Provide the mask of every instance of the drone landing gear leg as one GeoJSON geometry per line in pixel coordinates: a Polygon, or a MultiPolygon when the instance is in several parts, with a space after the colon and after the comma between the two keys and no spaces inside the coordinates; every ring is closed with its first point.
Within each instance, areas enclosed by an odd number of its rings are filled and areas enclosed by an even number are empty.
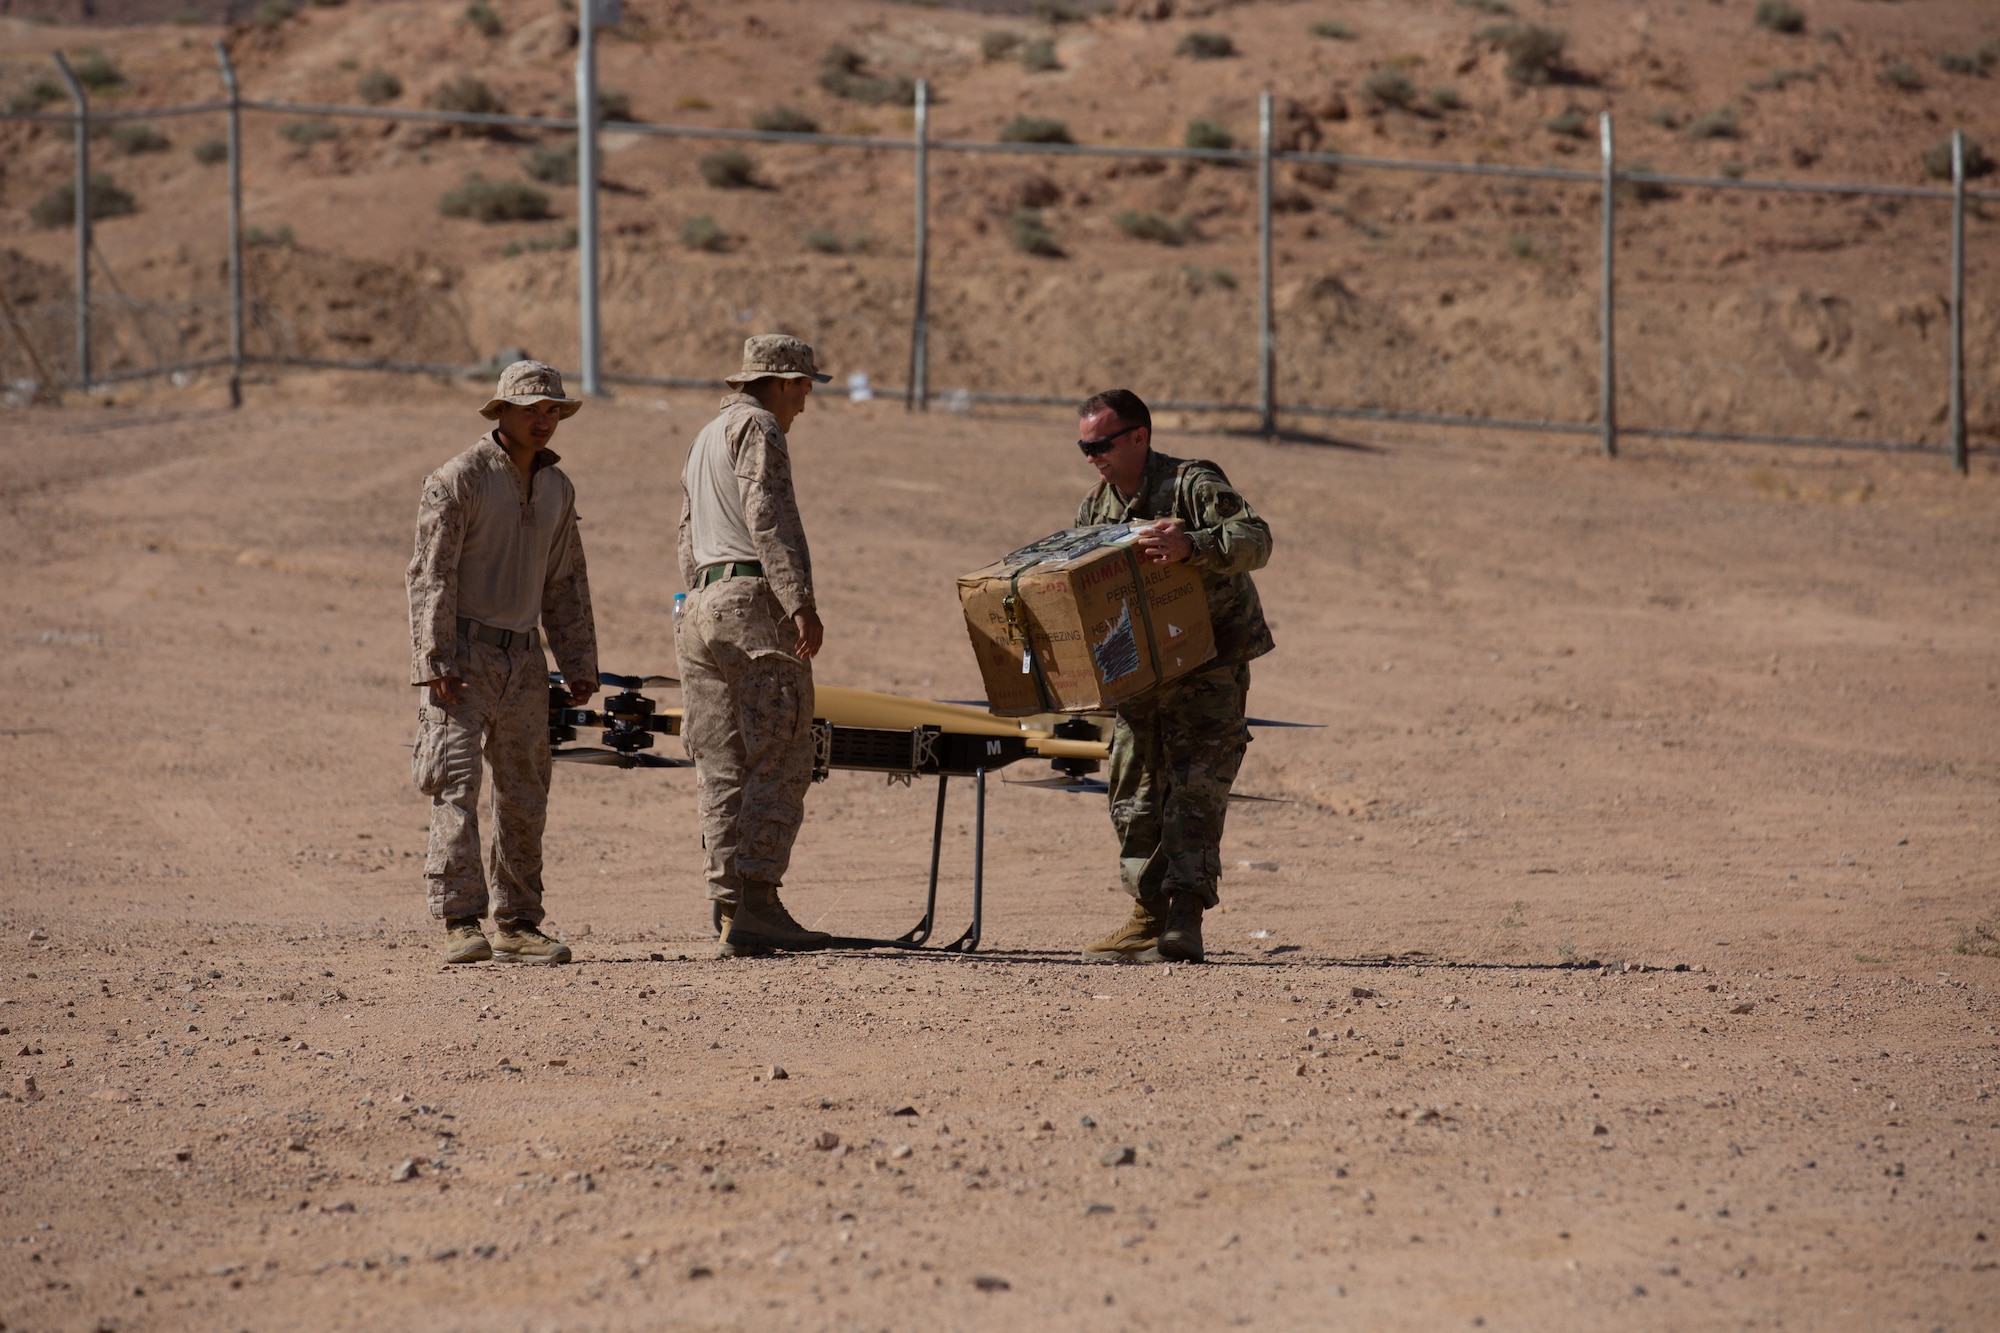
{"type": "MultiPolygon", "coordinates": [[[[986,799],[986,770],[980,769],[975,772],[976,797],[974,835],[973,914],[971,924],[958,939],[942,947],[942,951],[968,954],[976,951],[980,939],[983,913],[983,879],[984,819],[986,799]]],[[[935,885],[936,852],[934,843],[933,876],[933,894],[935,885]]],[[[942,800],[939,811],[939,838],[942,831],[942,800]]]]}
{"type": "Polygon", "coordinates": [[[940,775],[934,826],[933,848],[930,864],[928,889],[925,914],[916,927],[897,938],[896,943],[916,947],[924,945],[930,936],[933,924],[940,866],[942,837],[948,781],[948,776],[940,775]]]}

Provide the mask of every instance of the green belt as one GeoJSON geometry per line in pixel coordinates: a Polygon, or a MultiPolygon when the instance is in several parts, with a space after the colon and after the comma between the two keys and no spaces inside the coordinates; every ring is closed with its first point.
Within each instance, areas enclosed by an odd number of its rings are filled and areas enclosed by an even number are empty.
{"type": "Polygon", "coordinates": [[[744,562],[726,562],[707,567],[697,572],[695,581],[697,589],[702,589],[719,580],[734,577],[764,577],[765,572],[761,563],[754,561],[744,562]]]}

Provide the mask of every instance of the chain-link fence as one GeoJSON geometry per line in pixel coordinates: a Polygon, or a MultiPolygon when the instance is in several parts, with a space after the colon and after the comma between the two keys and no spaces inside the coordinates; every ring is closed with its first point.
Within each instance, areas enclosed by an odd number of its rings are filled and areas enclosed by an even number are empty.
{"type": "MultiPolygon", "coordinates": [[[[1206,149],[930,139],[927,87],[918,83],[911,139],[619,122],[617,132],[660,140],[728,141],[911,155],[910,219],[914,268],[906,298],[908,373],[905,384],[873,387],[922,411],[934,401],[932,361],[941,348],[949,359],[970,336],[935,316],[938,280],[931,263],[931,160],[938,154],[1229,164],[1255,171],[1256,263],[1254,322],[1234,311],[1193,348],[1199,358],[1242,358],[1251,395],[1158,401],[1160,410],[1248,415],[1268,434],[1285,418],[1342,419],[1562,433],[1593,437],[1606,455],[1616,454],[1619,437],[1946,452],[1965,471],[1969,446],[1965,354],[1966,210],[2000,195],[1968,188],[1967,140],[1951,135],[1948,187],[1796,182],[1667,174],[1618,166],[1611,114],[1600,115],[1595,169],[1412,160],[1277,148],[1271,94],[1260,95],[1258,147],[1206,149]],[[1944,343],[1934,387],[1904,386],[1925,402],[1942,390],[1935,437],[1921,438],[1743,430],[1728,418],[1744,398],[1786,387],[1723,383],[1684,420],[1621,421],[1620,390],[1634,379],[1632,353],[1620,354],[1620,200],[1654,196],[1688,190],[1708,199],[1779,194],[1900,204],[1928,200],[1946,209],[1946,295],[1939,310],[1911,309],[1926,339],[1934,317],[1944,343]],[[1355,386],[1353,402],[1315,402],[1293,383],[1310,356],[1353,355],[1370,335],[1342,313],[1347,294],[1335,278],[1275,288],[1274,205],[1279,167],[1482,180],[1516,191],[1546,185],[1595,196],[1599,253],[1593,301],[1570,292],[1563,311],[1569,338],[1553,379],[1569,383],[1563,394],[1490,357],[1482,368],[1357,360],[1342,382],[1355,386]],[[1521,411],[1455,412],[1412,406],[1412,380],[1434,372],[1517,382],[1503,398],[1521,411]],[[1576,404],[1586,384],[1596,411],[1566,415],[1550,408],[1576,404]]],[[[604,369],[599,353],[598,116],[583,119],[243,99],[225,46],[216,44],[224,101],[144,110],[96,111],[60,56],[56,57],[75,108],[69,113],[0,112],[0,118],[71,126],[76,144],[74,299],[0,309],[10,327],[0,350],[0,373],[11,381],[87,384],[228,365],[235,399],[246,364],[465,374],[480,359],[462,335],[406,338],[405,343],[463,346],[463,362],[421,362],[384,355],[336,355],[346,334],[320,327],[309,338],[281,308],[245,296],[248,271],[309,263],[265,247],[242,227],[242,116],[345,118],[578,135],[579,164],[577,372],[587,393],[615,384],[707,388],[712,377],[604,369]],[[228,264],[223,284],[168,303],[130,301],[91,240],[89,146],[93,130],[109,121],[212,116],[227,124],[228,264]]],[[[373,286],[371,326],[421,323],[434,306],[402,278],[350,269],[316,276],[327,285],[373,286]]],[[[1650,293],[1636,321],[1637,341],[1665,381],[1730,378],[1710,365],[1674,364],[1674,323],[1650,293]]],[[[1759,317],[1826,345],[1841,339],[1837,309],[1762,310],[1759,317]]],[[[946,404],[1071,404],[1077,394],[995,389],[948,390],[946,404]]],[[[597,107],[589,6],[582,6],[577,106],[597,107]]],[[[1651,414],[1693,399],[1670,388],[1636,394],[1651,414]]],[[[1131,351],[1157,354],[1176,331],[1147,327],[1131,351]]],[[[1866,405],[1848,412],[1849,420],[1868,420],[1866,405]]],[[[350,338],[360,353],[372,337],[350,338]]]]}

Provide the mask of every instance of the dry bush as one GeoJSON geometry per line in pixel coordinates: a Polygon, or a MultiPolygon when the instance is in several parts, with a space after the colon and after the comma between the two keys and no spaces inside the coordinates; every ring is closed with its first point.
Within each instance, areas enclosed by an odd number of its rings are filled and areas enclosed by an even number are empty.
{"type": "Polygon", "coordinates": [[[705,183],[714,188],[723,189],[747,189],[755,187],[755,162],[740,149],[728,148],[704,154],[698,161],[698,170],[705,183]]]}
{"type": "Polygon", "coordinates": [[[1053,232],[1048,227],[1040,210],[1021,210],[1012,214],[1009,220],[1012,245],[1024,253],[1041,257],[1061,257],[1065,254],[1053,232]]]}
{"type": "Polygon", "coordinates": [[[1229,150],[1235,146],[1234,136],[1218,122],[1205,118],[1195,118],[1188,123],[1184,136],[1184,145],[1190,149],[1213,150],[1229,150]]]}
{"type": "Polygon", "coordinates": [[[702,252],[722,252],[728,248],[728,236],[712,217],[704,215],[688,218],[679,230],[680,243],[686,248],[702,252]]]}
{"type": "Polygon", "coordinates": [[[1062,68],[1052,39],[1039,39],[1027,43],[1020,49],[1019,61],[1024,70],[1032,73],[1053,71],[1062,68]]]}
{"type": "MultiPolygon", "coordinates": [[[[114,183],[108,175],[93,173],[89,178],[86,200],[90,220],[132,215],[138,211],[134,196],[114,183]]],[[[30,220],[38,227],[49,229],[73,225],[75,220],[76,202],[74,181],[65,181],[44,194],[30,209],[30,220]]]]}
{"type": "Polygon", "coordinates": [[[1024,143],[1067,144],[1074,142],[1066,123],[1056,119],[1023,115],[1018,115],[1002,129],[999,138],[1001,142],[1024,143]]]}
{"type": "Polygon", "coordinates": [[[811,116],[790,106],[781,105],[758,113],[752,118],[752,127],[758,131],[769,132],[815,134],[819,132],[819,125],[811,116]]]}
{"type": "Polygon", "coordinates": [[[1754,13],[1755,26],[1777,33],[1791,35],[1802,33],[1806,27],[1806,15],[1787,0],[1759,0],[1754,13]]]}
{"type": "Polygon", "coordinates": [[[400,97],[403,91],[403,84],[398,76],[387,70],[375,68],[364,74],[357,82],[357,93],[365,104],[380,105],[400,97]]]}
{"type": "Polygon", "coordinates": [[[1186,33],[1174,47],[1174,55],[1200,60],[1229,58],[1238,54],[1235,44],[1228,34],[1218,32],[1197,30],[1186,33]]]}
{"type": "Polygon", "coordinates": [[[151,126],[133,123],[122,123],[114,126],[109,136],[115,148],[127,155],[134,155],[166,151],[170,146],[170,142],[166,136],[151,126]]]}
{"type": "Polygon", "coordinates": [[[574,186],[579,178],[577,145],[572,142],[558,146],[538,146],[530,150],[524,160],[524,170],[531,179],[545,184],[557,186],[574,186]]]}
{"type": "Polygon", "coordinates": [[[489,181],[474,173],[460,187],[446,193],[440,200],[440,212],[446,217],[469,218],[490,224],[505,222],[542,220],[550,216],[549,199],[545,192],[523,182],[513,181],[489,181]]]}

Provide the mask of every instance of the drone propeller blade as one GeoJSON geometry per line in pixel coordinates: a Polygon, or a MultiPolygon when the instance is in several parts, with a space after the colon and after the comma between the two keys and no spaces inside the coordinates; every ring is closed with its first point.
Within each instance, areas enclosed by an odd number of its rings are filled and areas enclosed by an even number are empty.
{"type": "Polygon", "coordinates": [[[675,688],[679,688],[680,682],[676,677],[661,675],[630,676],[607,672],[601,672],[599,676],[600,684],[626,690],[634,690],[659,685],[675,688]]]}
{"type": "Polygon", "coordinates": [[[980,709],[858,689],[816,685],[814,716],[837,726],[879,729],[906,730],[916,726],[931,725],[953,733],[995,736],[1020,736],[1020,726],[980,709]]]}
{"type": "Polygon", "coordinates": [[[1231,792],[1228,798],[1232,801],[1238,801],[1272,803],[1296,803],[1289,798],[1277,798],[1241,793],[1231,792]]]}
{"type": "Polygon", "coordinates": [[[1266,719],[1251,717],[1244,719],[1248,725],[1254,727],[1269,727],[1292,728],[1324,729],[1327,724],[1316,724],[1266,719]]]}
{"type": "Polygon", "coordinates": [[[623,757],[617,751],[601,748],[590,747],[586,748],[557,749],[552,752],[552,758],[556,760],[580,763],[615,766],[619,765],[623,757]]]}
{"type": "Polygon", "coordinates": [[[552,751],[552,758],[565,761],[626,768],[680,768],[693,766],[692,761],[639,752],[627,755],[611,749],[598,747],[574,747],[552,751]]]}
{"type": "Polygon", "coordinates": [[[1077,778],[1060,775],[1035,780],[1008,780],[1006,785],[1076,793],[1104,794],[1108,792],[1108,786],[1101,780],[1085,777],[1077,778]]]}
{"type": "Polygon", "coordinates": [[[1027,736],[1028,747],[1035,754],[1052,760],[1061,759],[1106,760],[1109,756],[1109,746],[1107,742],[1063,739],[1049,736],[1045,733],[1029,732],[1027,736]]]}

